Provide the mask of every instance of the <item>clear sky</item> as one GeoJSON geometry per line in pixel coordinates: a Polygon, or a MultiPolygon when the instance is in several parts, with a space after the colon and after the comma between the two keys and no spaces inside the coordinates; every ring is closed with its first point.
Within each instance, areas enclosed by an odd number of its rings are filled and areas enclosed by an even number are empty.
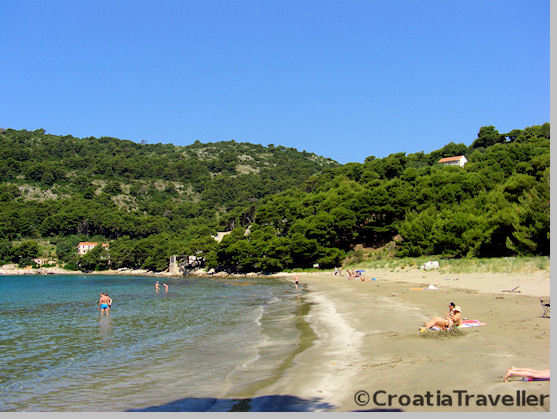
{"type": "Polygon", "coordinates": [[[173,1],[20,1],[1,3],[0,59],[0,128],[32,129],[43,128],[51,134],[85,136],[111,136],[130,140],[188,145],[198,139],[203,142],[234,139],[253,143],[283,145],[321,154],[343,163],[398,152],[433,151],[452,141],[470,144],[482,125],[495,125],[501,132],[549,121],[549,0],[536,0],[361,0],[173,1]]]}

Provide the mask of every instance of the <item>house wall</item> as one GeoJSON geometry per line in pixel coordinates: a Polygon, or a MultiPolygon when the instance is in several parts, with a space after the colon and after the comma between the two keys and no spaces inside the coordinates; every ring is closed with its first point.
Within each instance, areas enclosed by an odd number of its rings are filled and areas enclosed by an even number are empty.
{"type": "Polygon", "coordinates": [[[454,161],[445,162],[441,163],[442,165],[451,166],[455,166],[464,167],[467,161],[466,159],[462,158],[462,159],[454,161]]]}

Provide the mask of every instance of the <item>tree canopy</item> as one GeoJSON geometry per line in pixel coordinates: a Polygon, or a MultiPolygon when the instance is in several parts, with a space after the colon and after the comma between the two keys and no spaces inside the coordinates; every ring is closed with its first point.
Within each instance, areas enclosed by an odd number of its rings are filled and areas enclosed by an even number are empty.
{"type": "Polygon", "coordinates": [[[128,267],[163,270],[172,254],[202,255],[208,266],[233,272],[265,271],[272,272],[295,267],[331,267],[340,265],[346,253],[358,244],[377,248],[398,237],[397,256],[442,255],[446,257],[537,255],[549,255],[549,180],[550,150],[549,123],[500,133],[492,126],[481,127],[471,145],[451,143],[429,153],[395,153],[380,159],[371,155],[362,163],[339,164],[329,159],[281,146],[264,146],[232,141],[179,147],[169,144],[142,144],[111,138],[56,136],[41,131],[6,130],[0,134],[0,260],[24,262],[34,254],[34,247],[13,247],[12,241],[45,239],[56,245],[58,258],[71,266],[93,269],[128,267]],[[101,247],[81,261],[74,252],[77,242],[94,238],[110,242],[109,258],[101,247]],[[464,154],[469,161],[463,168],[438,165],[439,158],[464,154]],[[218,231],[232,231],[219,244],[211,237],[218,231]]]}

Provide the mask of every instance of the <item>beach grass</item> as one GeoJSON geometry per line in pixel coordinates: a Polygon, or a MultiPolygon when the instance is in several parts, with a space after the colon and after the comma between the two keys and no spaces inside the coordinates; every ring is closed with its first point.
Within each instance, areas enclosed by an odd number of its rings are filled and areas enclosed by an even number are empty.
{"type": "Polygon", "coordinates": [[[548,271],[550,267],[550,261],[548,256],[519,257],[489,258],[479,258],[445,259],[440,257],[430,256],[426,257],[410,258],[396,258],[392,257],[380,258],[356,258],[356,260],[349,260],[342,268],[355,269],[382,269],[389,270],[394,272],[399,271],[419,269],[425,263],[429,261],[438,261],[440,266],[439,271],[443,273],[502,273],[548,271]]]}

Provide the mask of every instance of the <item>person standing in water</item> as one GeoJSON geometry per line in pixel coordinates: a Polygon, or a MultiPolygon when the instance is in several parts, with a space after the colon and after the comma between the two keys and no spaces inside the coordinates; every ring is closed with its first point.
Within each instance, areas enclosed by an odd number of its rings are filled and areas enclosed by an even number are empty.
{"type": "Polygon", "coordinates": [[[295,279],[295,285],[296,289],[298,289],[299,283],[298,276],[296,276],[295,279]]]}
{"type": "Polygon", "coordinates": [[[168,293],[168,285],[165,283],[163,283],[163,288],[164,286],[165,293],[168,293]]]}
{"type": "Polygon", "coordinates": [[[111,300],[105,293],[101,292],[100,297],[98,303],[98,307],[101,313],[101,314],[108,313],[109,313],[110,308],[108,303],[112,301],[111,300]]]}
{"type": "Polygon", "coordinates": [[[156,281],[154,287],[155,287],[155,291],[158,295],[160,287],[159,285],[159,281],[156,281]]]}

